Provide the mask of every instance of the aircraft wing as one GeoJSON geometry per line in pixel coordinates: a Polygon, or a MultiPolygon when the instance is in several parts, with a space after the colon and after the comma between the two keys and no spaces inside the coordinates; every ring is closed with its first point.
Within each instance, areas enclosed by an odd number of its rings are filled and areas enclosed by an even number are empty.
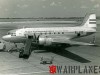
{"type": "Polygon", "coordinates": [[[77,46],[86,45],[92,46],[96,44],[89,43],[79,42],[68,39],[53,39],[53,43],[62,43],[69,44],[73,46],[77,46]]]}

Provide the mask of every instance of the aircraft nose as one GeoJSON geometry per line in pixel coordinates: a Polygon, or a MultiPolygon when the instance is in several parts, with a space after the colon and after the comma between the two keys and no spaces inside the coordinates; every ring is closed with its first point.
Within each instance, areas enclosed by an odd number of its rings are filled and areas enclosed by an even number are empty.
{"type": "Polygon", "coordinates": [[[5,36],[3,36],[2,39],[4,40],[8,37],[5,36]]]}
{"type": "Polygon", "coordinates": [[[6,41],[10,38],[10,35],[6,35],[1,38],[6,41]]]}

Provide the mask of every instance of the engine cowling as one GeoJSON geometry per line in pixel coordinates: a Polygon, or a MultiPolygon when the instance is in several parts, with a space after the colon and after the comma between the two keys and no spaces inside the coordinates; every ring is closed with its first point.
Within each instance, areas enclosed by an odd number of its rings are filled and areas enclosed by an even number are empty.
{"type": "Polygon", "coordinates": [[[44,45],[49,46],[47,45],[52,45],[52,44],[53,39],[52,38],[44,37],[40,37],[39,39],[39,43],[40,45],[44,45]]]}

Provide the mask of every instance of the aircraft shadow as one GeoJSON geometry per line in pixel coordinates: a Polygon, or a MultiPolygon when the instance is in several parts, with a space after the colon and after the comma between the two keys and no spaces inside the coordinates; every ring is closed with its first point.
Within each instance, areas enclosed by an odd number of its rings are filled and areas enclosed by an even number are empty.
{"type": "Polygon", "coordinates": [[[35,50],[34,53],[47,53],[51,51],[43,50],[35,50]]]}
{"type": "Polygon", "coordinates": [[[78,55],[71,52],[67,50],[66,51],[64,47],[63,49],[59,48],[58,49],[56,48],[57,49],[53,48],[50,48],[46,49],[48,48],[44,49],[47,51],[39,51],[41,52],[38,51],[37,53],[41,53],[45,52],[43,53],[48,52],[52,52],[56,54],[60,55],[73,60],[77,61],[81,63],[87,63],[92,62],[78,55]]]}

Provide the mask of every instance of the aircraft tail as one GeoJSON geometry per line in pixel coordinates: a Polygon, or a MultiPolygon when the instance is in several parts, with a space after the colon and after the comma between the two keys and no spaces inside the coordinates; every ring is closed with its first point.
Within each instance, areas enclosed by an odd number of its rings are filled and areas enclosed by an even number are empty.
{"type": "Polygon", "coordinates": [[[96,29],[97,25],[96,24],[96,14],[89,14],[91,15],[86,15],[85,19],[83,20],[82,27],[88,27],[96,29]]]}

